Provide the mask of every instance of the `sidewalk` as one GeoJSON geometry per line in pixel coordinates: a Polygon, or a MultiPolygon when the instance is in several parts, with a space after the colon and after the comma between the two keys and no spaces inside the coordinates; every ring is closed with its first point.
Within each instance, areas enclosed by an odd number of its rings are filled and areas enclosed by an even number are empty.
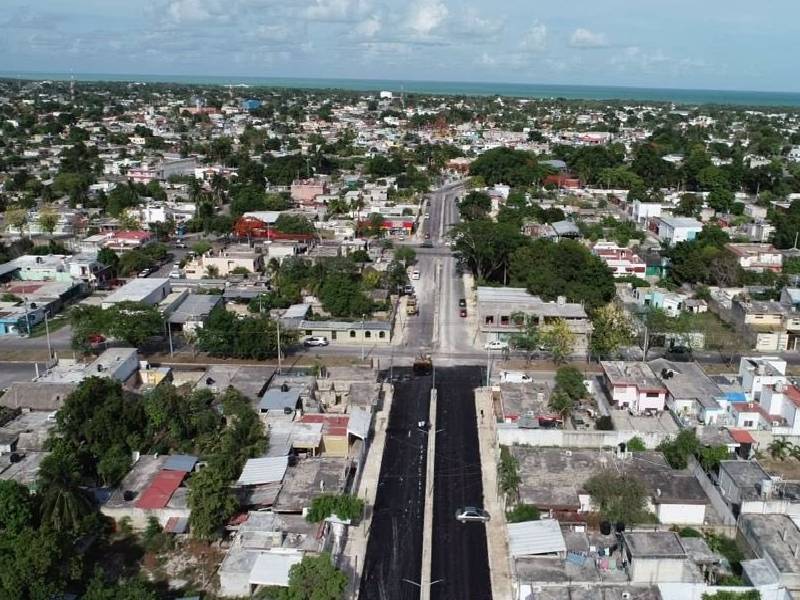
{"type": "Polygon", "coordinates": [[[338,558],[338,565],[348,577],[348,586],[345,593],[345,598],[358,598],[360,583],[370,530],[372,511],[374,507],[386,438],[386,431],[393,398],[393,389],[391,385],[384,384],[385,396],[383,403],[383,409],[375,414],[374,431],[374,436],[369,448],[364,468],[361,474],[357,496],[365,502],[364,518],[359,525],[348,529],[347,538],[342,554],[338,558]]]}
{"type": "Polygon", "coordinates": [[[493,599],[498,600],[512,600],[512,585],[505,515],[503,507],[498,498],[497,467],[499,459],[499,449],[496,443],[495,421],[493,417],[491,392],[483,387],[475,391],[482,478],[484,501],[484,509],[490,513],[491,517],[486,529],[488,555],[493,599]]]}

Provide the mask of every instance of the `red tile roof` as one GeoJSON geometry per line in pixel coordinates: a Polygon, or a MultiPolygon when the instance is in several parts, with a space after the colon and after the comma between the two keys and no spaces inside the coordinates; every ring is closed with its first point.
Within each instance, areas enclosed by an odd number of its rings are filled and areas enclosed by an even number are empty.
{"type": "Polygon", "coordinates": [[[785,390],[785,394],[788,399],[792,401],[794,405],[798,408],[800,408],[800,390],[794,386],[790,386],[785,390]]]}
{"type": "Polygon", "coordinates": [[[336,436],[347,436],[347,427],[349,423],[349,416],[318,414],[306,414],[301,418],[300,422],[305,423],[323,423],[323,435],[336,436]]]}
{"type": "Polygon", "coordinates": [[[755,440],[748,431],[740,429],[728,429],[729,432],[734,441],[740,444],[751,444],[755,443],[755,440]]]}
{"type": "Polygon", "coordinates": [[[134,240],[145,240],[149,239],[152,235],[148,232],[140,231],[118,231],[113,233],[113,237],[116,238],[134,240]]]}
{"type": "Polygon", "coordinates": [[[181,471],[177,471],[161,470],[154,478],[148,487],[142,494],[136,503],[136,508],[147,509],[158,509],[166,507],[173,494],[180,486],[187,474],[181,471]]]}

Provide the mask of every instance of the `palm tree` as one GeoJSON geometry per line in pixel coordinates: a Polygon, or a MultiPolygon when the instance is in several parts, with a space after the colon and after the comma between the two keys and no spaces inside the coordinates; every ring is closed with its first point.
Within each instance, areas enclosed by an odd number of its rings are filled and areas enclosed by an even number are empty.
{"type": "Polygon", "coordinates": [[[794,448],[791,443],[784,439],[775,439],[768,445],[768,450],[772,458],[775,459],[784,460],[788,454],[793,453],[794,448]]]}
{"type": "Polygon", "coordinates": [[[79,531],[85,517],[92,513],[93,509],[92,503],[87,493],[80,485],[81,476],[79,464],[73,455],[58,451],[51,454],[43,460],[39,471],[38,494],[41,498],[41,507],[42,523],[56,531],[79,531]]]}
{"type": "Polygon", "coordinates": [[[212,193],[215,201],[216,205],[220,206],[223,204],[223,200],[226,187],[226,181],[224,177],[218,173],[214,173],[212,177],[211,184],[212,193]]]}

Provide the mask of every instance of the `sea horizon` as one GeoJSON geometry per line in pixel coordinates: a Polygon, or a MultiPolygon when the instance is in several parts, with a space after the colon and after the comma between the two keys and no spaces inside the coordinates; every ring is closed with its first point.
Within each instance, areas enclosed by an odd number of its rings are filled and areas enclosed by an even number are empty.
{"type": "Polygon", "coordinates": [[[669,102],[684,105],[702,105],[706,104],[739,106],[800,108],[800,92],[643,87],[616,85],[589,85],[524,83],[343,78],[228,76],[212,75],[179,75],[112,73],[73,73],[0,70],[0,79],[16,79],[28,81],[64,81],[91,82],[170,83],[182,85],[208,85],[317,90],[370,91],[384,91],[438,95],[493,96],[539,99],[565,98],[569,100],[669,102]]]}

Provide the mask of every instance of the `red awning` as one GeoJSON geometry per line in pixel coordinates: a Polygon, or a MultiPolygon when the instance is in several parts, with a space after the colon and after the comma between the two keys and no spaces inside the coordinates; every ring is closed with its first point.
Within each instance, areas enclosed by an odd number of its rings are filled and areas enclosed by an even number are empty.
{"type": "Polygon", "coordinates": [[[751,435],[748,431],[740,429],[729,429],[729,432],[734,440],[735,441],[740,444],[754,444],[756,441],[751,435]]]}

